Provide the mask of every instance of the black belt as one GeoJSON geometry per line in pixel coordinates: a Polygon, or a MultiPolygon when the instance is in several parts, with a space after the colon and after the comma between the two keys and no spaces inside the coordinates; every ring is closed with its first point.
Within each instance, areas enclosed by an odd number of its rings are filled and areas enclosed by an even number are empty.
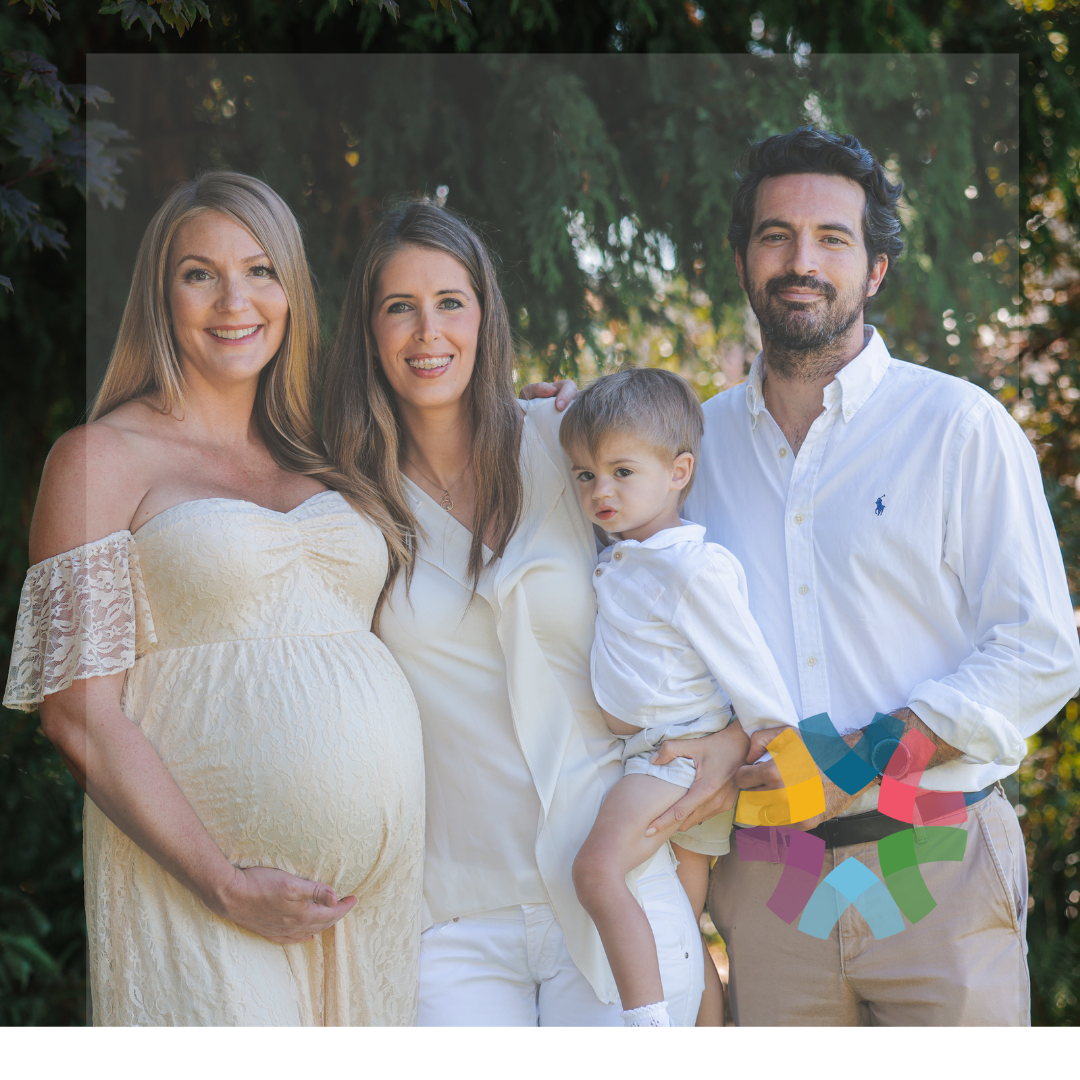
{"type": "MultiPolygon", "coordinates": [[[[827,850],[859,844],[875,842],[897,832],[912,828],[911,824],[890,817],[875,809],[861,814],[829,819],[807,832],[825,841],[827,850]]],[[[983,800],[997,787],[996,782],[977,792],[965,793],[965,802],[969,807],[983,800]]]]}

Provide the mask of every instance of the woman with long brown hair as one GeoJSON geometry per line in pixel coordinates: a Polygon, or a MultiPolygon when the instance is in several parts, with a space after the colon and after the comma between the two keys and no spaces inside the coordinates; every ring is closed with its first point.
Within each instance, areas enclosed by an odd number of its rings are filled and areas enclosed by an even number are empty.
{"type": "MultiPolygon", "coordinates": [[[[598,934],[574,893],[571,865],[609,788],[621,777],[620,751],[593,698],[588,669],[596,606],[591,581],[598,554],[558,440],[558,415],[551,401],[517,402],[513,386],[514,348],[491,256],[475,232],[454,213],[418,200],[388,212],[364,242],[350,279],[328,377],[324,417],[329,455],[341,472],[377,487],[411,549],[391,574],[376,629],[405,672],[417,697],[424,736],[427,801],[424,932],[420,941],[420,1025],[620,1025],[617,991],[598,934]]],[[[670,1013],[677,1024],[695,1024],[702,987],[702,952],[697,928],[666,844],[638,874],[635,887],[653,926],[670,1013]]],[[[743,762],[746,738],[732,730],[720,733],[727,777],[743,762]]]]}
{"type": "Polygon", "coordinates": [[[143,239],[115,351],[88,424],[62,436],[47,461],[31,530],[31,565],[23,593],[5,705],[40,710],[43,727],[87,793],[84,822],[86,899],[94,1022],[115,1025],[261,1025],[412,1024],[415,1014],[423,816],[422,746],[415,703],[399,667],[369,628],[391,558],[397,565],[409,553],[400,528],[368,481],[333,470],[312,424],[311,387],[318,342],[314,298],[299,228],[287,205],[262,181],[218,171],[179,186],[154,216],[143,239]]]}

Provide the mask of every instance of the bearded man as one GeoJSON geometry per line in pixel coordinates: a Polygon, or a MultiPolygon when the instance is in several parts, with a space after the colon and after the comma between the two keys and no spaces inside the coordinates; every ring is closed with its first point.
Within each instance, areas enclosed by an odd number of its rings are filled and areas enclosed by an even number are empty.
{"type": "MultiPolygon", "coordinates": [[[[1080,648],[1062,562],[1034,451],[1019,426],[993,397],[964,380],[894,358],[863,313],[902,250],[896,207],[901,189],[854,137],[802,129],[758,142],[744,155],[728,234],[741,284],[761,325],[762,348],[745,383],[706,401],[701,465],[685,513],[743,562],[751,604],[802,718],[826,712],[851,747],[878,712],[891,713],[934,745],[919,788],[965,792],[967,837],[960,860],[916,862],[935,907],[900,932],[877,939],[860,912],[835,893],[837,921],[823,940],[766,907],[784,868],[782,861],[741,860],[736,845],[713,869],[708,908],[730,951],[732,1009],[739,1024],[900,1025],[1020,1025],[1030,1023],[1025,931],[1027,892],[1025,849],[1017,818],[999,783],[1020,766],[1030,737],[1076,692],[1080,678],[1080,648]]],[[[912,826],[877,811],[880,778],[853,796],[821,773],[827,812],[801,825],[826,842],[823,876],[850,857],[881,877],[878,841],[912,826]]],[[[749,790],[784,786],[775,761],[744,766],[736,781],[749,790]]],[[[917,817],[912,846],[918,861],[934,839],[917,817]]],[[[755,734],[748,761],[757,762],[775,731],[755,734]]],[[[874,754],[874,768],[884,770],[889,755],[874,754]]]]}
{"type": "MultiPolygon", "coordinates": [[[[746,573],[750,604],[802,718],[825,713],[852,748],[879,711],[903,721],[903,748],[884,739],[867,757],[880,775],[852,795],[821,771],[826,813],[797,825],[825,842],[821,879],[850,858],[846,889],[821,892],[809,923],[783,893],[767,906],[796,847],[794,829],[774,830],[765,844],[735,844],[713,869],[707,906],[729,950],[731,1008],[739,1025],[1024,1025],[1030,1022],[1025,937],[1027,878],[1022,831],[999,782],[1018,769],[1030,737],[1076,692],[1080,679],[1080,648],[1061,557],[1034,453],[1022,430],[995,399],[969,382],[894,358],[863,313],[902,250],[897,205],[901,189],[854,137],[805,128],[759,141],[744,155],[728,234],[740,282],[761,325],[762,348],[745,381],[704,403],[705,431],[695,482],[683,513],[739,558],[746,573]],[[901,840],[909,918],[871,927],[851,898],[882,870],[878,841],[901,840]],[[900,780],[929,791],[964,792],[960,807],[940,818],[953,832],[943,841],[931,813],[916,812],[905,822],[877,810],[881,769],[900,780]]],[[[707,738],[664,745],[655,763],[690,753],[699,771],[695,786],[653,826],[692,825],[731,803],[707,738]]],[[[755,733],[736,784],[749,792],[783,787],[777,763],[762,756],[776,730],[755,733]]]]}

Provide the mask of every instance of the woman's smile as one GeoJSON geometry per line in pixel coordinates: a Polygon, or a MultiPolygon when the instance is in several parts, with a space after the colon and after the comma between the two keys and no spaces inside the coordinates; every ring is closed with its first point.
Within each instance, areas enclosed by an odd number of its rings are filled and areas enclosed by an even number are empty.
{"type": "Polygon", "coordinates": [[[420,378],[437,378],[448,370],[453,360],[453,354],[441,354],[437,355],[425,354],[421,354],[406,358],[406,363],[420,378]]]}
{"type": "Polygon", "coordinates": [[[181,224],[170,247],[168,299],[172,328],[186,379],[210,382],[254,382],[282,345],[289,320],[289,304],[271,260],[253,236],[235,220],[216,210],[204,210],[181,224]]]}
{"type": "Polygon", "coordinates": [[[470,274],[457,259],[441,251],[407,244],[388,259],[377,280],[372,325],[382,369],[401,409],[460,409],[474,368],[482,312],[470,274]]]}
{"type": "Polygon", "coordinates": [[[262,328],[262,323],[238,327],[226,326],[207,327],[206,332],[219,341],[228,346],[235,346],[251,342],[262,328]]]}

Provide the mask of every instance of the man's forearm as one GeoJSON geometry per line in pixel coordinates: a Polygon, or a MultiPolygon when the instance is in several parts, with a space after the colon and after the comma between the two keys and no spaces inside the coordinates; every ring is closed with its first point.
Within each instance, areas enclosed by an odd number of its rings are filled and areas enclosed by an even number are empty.
{"type": "Polygon", "coordinates": [[[935,750],[925,769],[929,769],[962,756],[962,752],[944,741],[925,724],[910,708],[906,707],[893,712],[892,715],[903,721],[905,726],[904,731],[905,736],[911,730],[917,731],[933,743],[935,750]]]}

